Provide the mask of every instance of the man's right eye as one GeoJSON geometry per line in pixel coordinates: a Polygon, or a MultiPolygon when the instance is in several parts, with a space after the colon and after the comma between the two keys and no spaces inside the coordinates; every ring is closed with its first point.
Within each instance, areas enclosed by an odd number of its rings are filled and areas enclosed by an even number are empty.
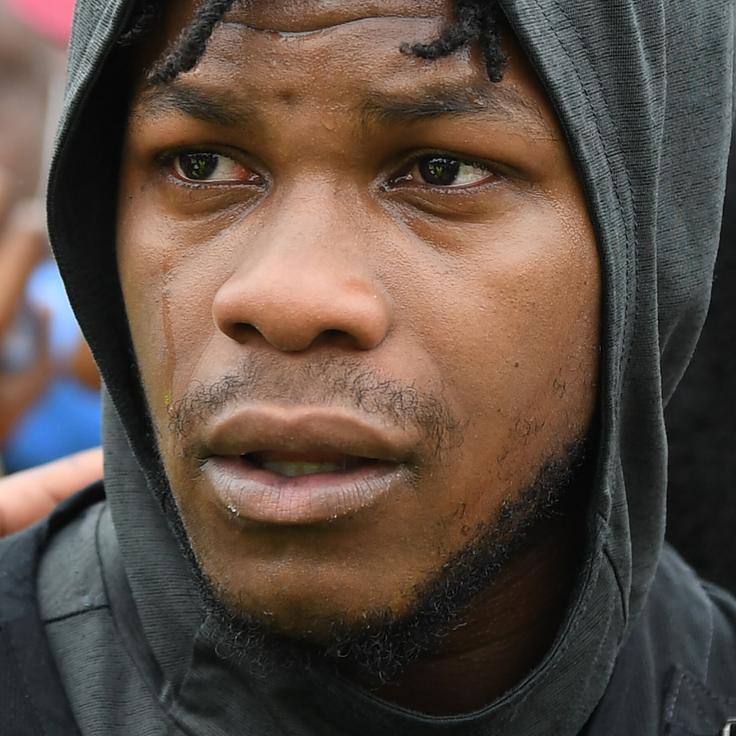
{"type": "Polygon", "coordinates": [[[262,177],[252,170],[229,157],[218,153],[205,151],[195,152],[182,152],[173,156],[171,160],[172,172],[175,177],[185,182],[192,183],[217,184],[257,184],[262,183],[262,177]]]}

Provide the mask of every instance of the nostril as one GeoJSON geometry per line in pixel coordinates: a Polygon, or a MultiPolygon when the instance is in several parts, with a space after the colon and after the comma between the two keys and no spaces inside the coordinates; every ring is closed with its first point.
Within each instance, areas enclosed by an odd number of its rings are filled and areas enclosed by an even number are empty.
{"type": "Polygon", "coordinates": [[[243,342],[257,336],[261,333],[256,326],[249,323],[237,322],[230,325],[228,330],[226,330],[231,338],[238,342],[243,342]]]}
{"type": "Polygon", "coordinates": [[[324,347],[336,347],[351,350],[362,347],[359,338],[345,331],[337,329],[325,329],[318,334],[310,343],[309,347],[323,346],[324,347]]]}
{"type": "Polygon", "coordinates": [[[343,345],[347,347],[355,347],[357,340],[354,336],[345,331],[337,329],[325,329],[315,338],[314,343],[318,343],[334,345],[343,345]]]}

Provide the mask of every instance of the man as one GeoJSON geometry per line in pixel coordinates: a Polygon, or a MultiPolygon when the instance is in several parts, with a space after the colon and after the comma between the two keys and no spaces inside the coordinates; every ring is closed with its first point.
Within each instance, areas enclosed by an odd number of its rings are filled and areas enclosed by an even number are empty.
{"type": "Polygon", "coordinates": [[[733,599],[699,581],[663,542],[666,444],[661,413],[691,353],[704,316],[718,228],[732,110],[733,9],[729,3],[486,2],[430,0],[127,3],[80,3],[71,55],[69,99],[50,187],[50,225],[62,272],[108,387],[105,484],[74,499],[36,530],[3,542],[2,640],[6,733],[209,734],[727,734],[736,709],[733,599]]]}

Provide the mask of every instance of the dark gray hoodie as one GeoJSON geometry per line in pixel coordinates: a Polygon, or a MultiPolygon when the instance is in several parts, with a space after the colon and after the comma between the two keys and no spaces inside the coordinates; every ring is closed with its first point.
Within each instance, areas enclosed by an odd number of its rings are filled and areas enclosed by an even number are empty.
{"type": "Polygon", "coordinates": [[[114,265],[116,176],[126,100],[112,51],[134,4],[125,0],[78,0],[72,47],[67,102],[49,192],[50,226],[56,254],[79,319],[101,367],[111,400],[105,409],[106,501],[91,505],[50,539],[38,575],[45,632],[82,734],[382,734],[606,734],[719,734],[736,710],[736,605],[730,597],[701,583],[671,550],[663,549],[667,452],[662,412],[692,354],[706,312],[718,237],[733,106],[734,0],[500,0],[500,5],[553,103],[576,158],[598,240],[604,276],[604,307],[597,471],[590,495],[585,558],[564,624],[551,650],[532,674],[494,704],[467,716],[426,717],[379,701],[341,680],[314,673],[290,673],[268,681],[254,681],[214,655],[201,632],[206,626],[187,566],[152,492],[162,477],[140,389],[114,265]]]}

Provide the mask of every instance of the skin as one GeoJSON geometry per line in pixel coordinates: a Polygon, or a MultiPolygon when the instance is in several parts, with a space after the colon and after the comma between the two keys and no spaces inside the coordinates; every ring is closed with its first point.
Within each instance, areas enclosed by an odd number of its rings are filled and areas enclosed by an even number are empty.
{"type": "Polygon", "coordinates": [[[82,488],[102,478],[103,468],[102,452],[100,447],[81,452],[39,467],[17,473],[0,480],[0,537],[18,532],[43,518],[48,514],[61,502],[82,488]]]}
{"type": "MultiPolygon", "coordinates": [[[[353,2],[258,3],[216,30],[200,66],[164,88],[147,88],[142,71],[189,20],[192,3],[176,3],[141,64],[125,144],[119,203],[118,266],[136,354],[168,478],[200,565],[229,606],[267,619],[288,634],[320,640],[335,619],[359,622],[365,613],[382,608],[405,614],[423,583],[532,481],[545,460],[564,457],[567,445],[586,434],[595,408],[601,279],[596,244],[579,180],[551,104],[512,38],[507,41],[510,61],[501,85],[490,84],[476,49],[431,62],[399,53],[401,42],[433,39],[451,16],[450,2],[383,0],[353,2]],[[317,365],[328,373],[339,360],[439,399],[457,421],[441,453],[419,433],[399,430],[387,416],[366,416],[348,402],[342,409],[397,439],[411,473],[376,502],[329,522],[270,523],[230,515],[213,489],[206,452],[214,421],[242,408],[284,418],[324,402],[317,377],[305,380],[305,368],[317,365]],[[244,393],[192,428],[185,441],[171,429],[171,410],[192,392],[235,372],[243,362],[268,367],[271,382],[254,395],[244,393]],[[415,159],[431,150],[465,160],[463,187],[431,186],[422,180],[415,159]],[[174,154],[193,147],[226,155],[220,181],[185,182],[174,154]],[[456,87],[473,111],[416,115],[437,85],[456,87]],[[219,122],[207,121],[181,109],[182,87],[228,106],[219,122]],[[367,102],[387,108],[382,116],[364,114],[367,102]],[[290,386],[288,402],[275,391],[290,386]]],[[[550,646],[564,612],[579,545],[576,519],[564,515],[537,531],[533,546],[513,561],[437,654],[412,665],[401,681],[380,693],[388,699],[431,713],[461,712],[486,704],[529,672],[550,646]]]]}

